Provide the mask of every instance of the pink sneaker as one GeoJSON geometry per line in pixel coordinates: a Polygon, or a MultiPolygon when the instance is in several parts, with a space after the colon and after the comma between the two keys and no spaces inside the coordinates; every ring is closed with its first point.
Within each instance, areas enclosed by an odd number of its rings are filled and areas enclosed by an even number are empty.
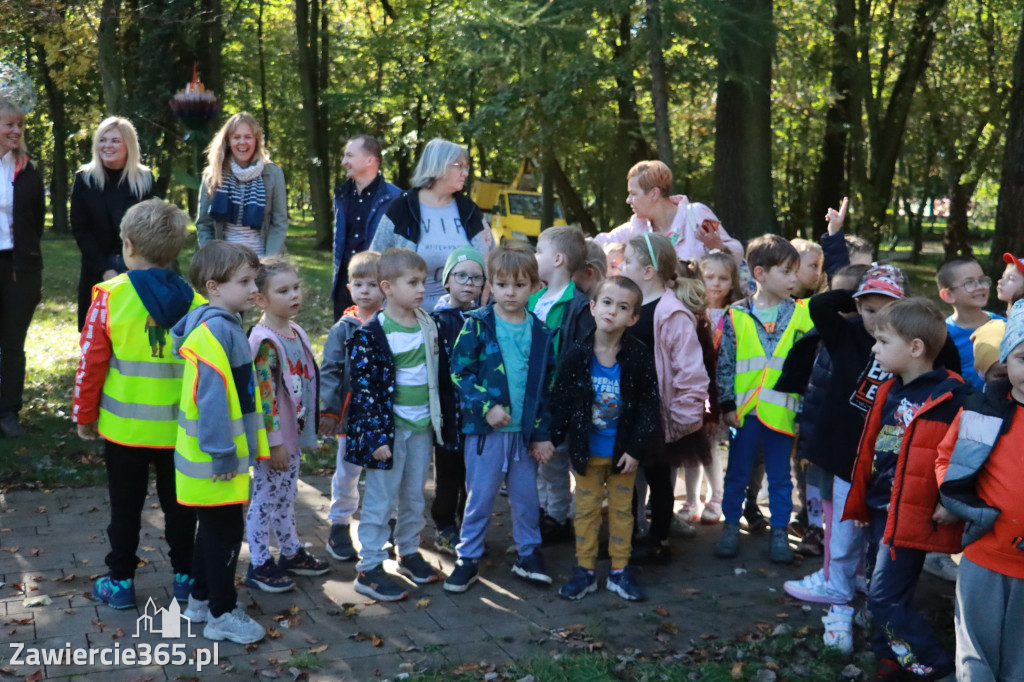
{"type": "Polygon", "coordinates": [[[682,506],[679,515],[686,523],[695,523],[700,521],[700,515],[698,512],[698,504],[695,502],[685,501],[682,506]]]}
{"type": "Polygon", "coordinates": [[[708,500],[700,517],[700,522],[706,524],[713,524],[722,521],[722,495],[714,495],[708,500]]]}

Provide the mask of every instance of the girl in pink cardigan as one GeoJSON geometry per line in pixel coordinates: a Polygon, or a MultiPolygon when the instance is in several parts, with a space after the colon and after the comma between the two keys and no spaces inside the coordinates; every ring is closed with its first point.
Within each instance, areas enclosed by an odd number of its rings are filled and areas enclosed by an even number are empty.
{"type": "Polygon", "coordinates": [[[632,237],[627,244],[620,272],[638,285],[643,293],[643,304],[639,320],[630,331],[651,348],[654,355],[661,400],[661,420],[665,443],[663,452],[649,459],[643,470],[650,493],[651,519],[650,534],[634,543],[633,562],[667,564],[670,560],[668,537],[674,510],[674,478],[671,472],[684,461],[701,455],[694,449],[707,448],[707,440],[701,432],[710,379],[704,366],[702,349],[698,338],[696,317],[675,297],[674,288],[678,263],[675,250],[669,239],[659,234],[646,233],[632,237]]]}

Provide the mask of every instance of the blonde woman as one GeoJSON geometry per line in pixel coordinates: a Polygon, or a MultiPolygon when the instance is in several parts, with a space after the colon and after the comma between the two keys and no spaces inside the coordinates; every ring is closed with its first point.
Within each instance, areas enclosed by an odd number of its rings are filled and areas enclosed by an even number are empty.
{"type": "Polygon", "coordinates": [[[200,247],[212,239],[244,243],[252,248],[260,257],[282,253],[288,228],[287,200],[285,180],[282,169],[271,161],[264,145],[262,128],[251,114],[240,112],[231,117],[214,137],[207,151],[208,165],[203,174],[196,225],[200,247]]]}
{"type": "Polygon", "coordinates": [[[24,432],[17,416],[21,408],[25,374],[25,340],[35,309],[41,298],[41,274],[43,266],[40,247],[45,217],[45,196],[41,175],[29,158],[24,140],[25,112],[17,102],[0,95],[0,434],[6,438],[16,438],[24,432]]]}
{"type": "Polygon", "coordinates": [[[78,329],[84,328],[86,314],[90,305],[93,286],[126,271],[122,255],[122,244],[120,236],[120,222],[127,210],[136,204],[153,196],[153,176],[149,168],[142,164],[137,134],[133,124],[124,118],[110,117],[101,122],[94,132],[92,150],[92,160],[79,168],[72,187],[70,218],[72,231],[81,252],[81,266],[78,293],[78,329]]]}

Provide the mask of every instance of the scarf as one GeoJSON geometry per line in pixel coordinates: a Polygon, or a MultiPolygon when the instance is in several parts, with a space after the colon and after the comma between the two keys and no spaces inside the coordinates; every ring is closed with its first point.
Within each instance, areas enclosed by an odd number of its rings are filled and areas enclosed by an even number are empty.
{"type": "Polygon", "coordinates": [[[231,165],[231,173],[224,176],[221,185],[215,190],[210,206],[209,213],[215,220],[237,225],[243,225],[257,231],[262,229],[264,217],[266,198],[265,186],[261,176],[265,165],[262,159],[247,168],[241,168],[232,158],[231,165]]]}

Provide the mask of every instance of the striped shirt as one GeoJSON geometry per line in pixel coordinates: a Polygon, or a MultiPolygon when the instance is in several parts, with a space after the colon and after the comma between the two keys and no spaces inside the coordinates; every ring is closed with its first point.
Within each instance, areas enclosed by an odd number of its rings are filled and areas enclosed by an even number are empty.
{"type": "Polygon", "coordinates": [[[422,330],[418,324],[412,327],[401,325],[384,313],[383,318],[383,330],[386,336],[396,369],[396,390],[394,396],[394,410],[396,426],[416,431],[431,429],[426,351],[422,330]]]}

